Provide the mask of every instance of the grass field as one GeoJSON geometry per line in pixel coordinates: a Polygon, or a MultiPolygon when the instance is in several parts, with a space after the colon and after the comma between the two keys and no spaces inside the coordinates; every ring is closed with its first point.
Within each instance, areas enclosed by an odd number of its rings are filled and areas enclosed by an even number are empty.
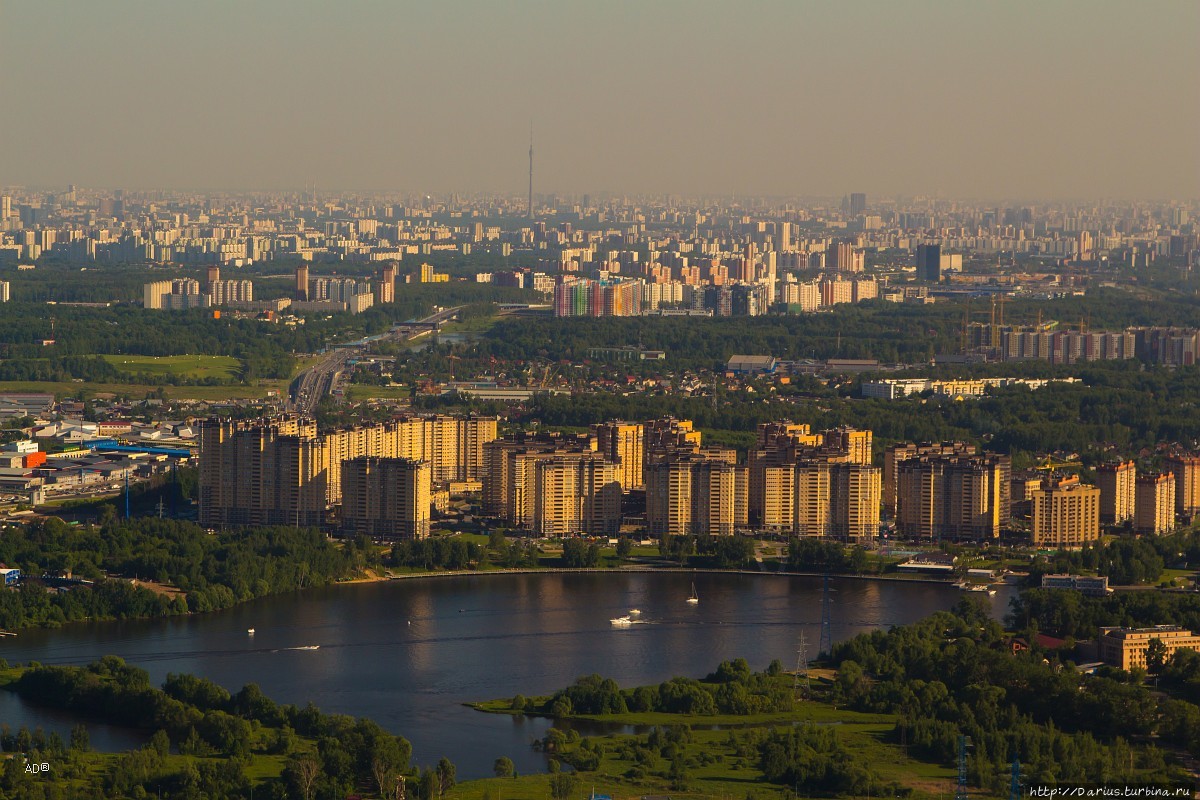
{"type": "Polygon", "coordinates": [[[222,400],[231,399],[257,399],[266,398],[268,389],[275,389],[282,394],[287,391],[286,381],[277,381],[255,386],[234,385],[216,386],[156,386],[132,383],[96,383],[13,381],[0,381],[0,392],[35,393],[48,393],[64,398],[77,398],[84,394],[90,397],[109,395],[139,400],[157,394],[160,387],[170,399],[222,400]]]}
{"type": "Polygon", "coordinates": [[[375,399],[398,400],[407,400],[411,398],[411,390],[408,386],[383,387],[365,384],[352,384],[347,386],[347,396],[349,400],[358,401],[375,399]]]}
{"type": "MultiPolygon", "coordinates": [[[[761,800],[784,800],[793,796],[788,788],[763,782],[756,755],[737,745],[737,738],[772,729],[807,723],[831,727],[855,759],[870,766],[880,783],[876,790],[883,790],[892,781],[913,790],[913,798],[941,797],[952,791],[955,772],[950,766],[927,763],[909,758],[904,748],[889,740],[896,718],[891,715],[862,713],[840,709],[822,701],[802,701],[793,712],[743,716],[636,713],[575,718],[638,726],[659,725],[692,725],[691,740],[681,748],[692,775],[684,792],[667,778],[668,761],[656,755],[640,763],[630,759],[631,745],[640,743],[645,750],[645,736],[614,734],[593,739],[593,751],[601,754],[599,769],[578,774],[585,795],[595,783],[596,791],[617,798],[641,797],[647,794],[668,795],[672,798],[757,798],[761,800]]],[[[476,780],[455,788],[453,800],[484,800],[488,797],[506,800],[542,800],[548,790],[548,775],[531,775],[513,779],[476,780]]],[[[476,704],[477,708],[508,714],[506,700],[476,704]]]]}
{"type": "Polygon", "coordinates": [[[163,356],[159,357],[134,355],[103,355],[102,357],[109,363],[124,371],[157,376],[168,375],[192,379],[207,379],[234,380],[238,378],[241,370],[241,363],[231,356],[189,355],[163,356]]]}

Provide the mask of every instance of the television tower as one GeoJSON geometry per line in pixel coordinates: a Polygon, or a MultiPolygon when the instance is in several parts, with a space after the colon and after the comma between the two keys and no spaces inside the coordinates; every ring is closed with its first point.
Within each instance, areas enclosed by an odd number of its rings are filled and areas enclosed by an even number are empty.
{"type": "Polygon", "coordinates": [[[534,217],[533,196],[533,158],[534,154],[533,145],[533,130],[531,121],[530,132],[529,163],[529,180],[528,203],[528,215],[531,223],[534,217]]]}

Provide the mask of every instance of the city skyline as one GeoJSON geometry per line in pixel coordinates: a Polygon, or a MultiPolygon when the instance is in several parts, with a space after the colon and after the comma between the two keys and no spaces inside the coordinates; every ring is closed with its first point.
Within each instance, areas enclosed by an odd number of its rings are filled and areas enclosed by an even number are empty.
{"type": "Polygon", "coordinates": [[[1182,2],[970,5],[765,3],[749,11],[729,5],[494,6],[464,2],[433,7],[259,3],[149,6],[132,1],[98,7],[61,0],[47,3],[9,3],[0,12],[0,50],[11,79],[0,92],[6,105],[32,112],[9,131],[0,163],[0,184],[275,191],[316,185],[332,191],[525,194],[530,121],[538,139],[534,192],[785,197],[910,194],[947,197],[1186,199],[1198,196],[1200,155],[1192,134],[1200,120],[1196,83],[1200,56],[1189,43],[1200,28],[1200,6],[1182,2]]]}

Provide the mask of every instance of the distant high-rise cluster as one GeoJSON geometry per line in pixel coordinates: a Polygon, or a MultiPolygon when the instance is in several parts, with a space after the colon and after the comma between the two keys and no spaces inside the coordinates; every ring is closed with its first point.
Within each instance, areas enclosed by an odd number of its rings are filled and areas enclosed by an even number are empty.
{"type": "MultiPolygon", "coordinates": [[[[484,471],[484,445],[498,436],[496,417],[412,416],[391,422],[319,432],[313,420],[291,416],[262,420],[240,421],[210,418],[200,426],[200,521],[207,525],[320,525],[326,520],[330,508],[342,502],[343,463],[361,457],[416,460],[427,464],[430,482],[440,485],[455,481],[479,481],[484,471]]],[[[368,475],[353,470],[349,473],[354,480],[368,480],[371,465],[367,463],[368,475]]],[[[372,480],[384,480],[384,472],[372,480]]]]}
{"type": "Polygon", "coordinates": [[[1149,362],[1173,366],[1189,366],[1200,362],[1200,330],[1193,328],[1155,327],[1132,327],[1119,331],[1092,331],[1083,326],[1078,330],[1060,329],[1057,322],[1048,322],[1038,325],[1012,326],[972,323],[965,330],[966,350],[990,353],[1001,360],[1044,360],[1060,364],[1071,364],[1084,361],[1138,359],[1149,362]]]}

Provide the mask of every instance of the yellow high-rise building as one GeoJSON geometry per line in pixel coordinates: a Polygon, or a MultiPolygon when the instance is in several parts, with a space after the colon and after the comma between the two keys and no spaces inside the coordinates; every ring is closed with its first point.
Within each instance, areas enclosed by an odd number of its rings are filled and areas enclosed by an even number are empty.
{"type": "Polygon", "coordinates": [[[1097,487],[1100,491],[1100,519],[1102,523],[1121,525],[1134,519],[1136,504],[1136,466],[1134,461],[1127,461],[1115,464],[1105,464],[1097,466],[1097,487]]]}
{"type": "Polygon", "coordinates": [[[644,488],[643,470],[644,466],[645,429],[642,423],[613,420],[591,426],[592,435],[596,438],[597,450],[617,467],[619,481],[624,492],[644,488]]]}
{"type": "Polygon", "coordinates": [[[703,451],[676,451],[653,455],[645,468],[647,528],[652,535],[730,535],[745,522],[745,468],[736,465],[736,452],[711,449],[703,451]]]}
{"type": "Polygon", "coordinates": [[[830,465],[830,536],[841,540],[855,542],[872,542],[879,532],[882,491],[882,472],[880,468],[859,463],[830,465]]]}
{"type": "Polygon", "coordinates": [[[901,461],[925,455],[974,455],[977,451],[975,445],[963,442],[953,442],[931,443],[926,442],[920,444],[904,443],[891,446],[884,450],[883,473],[883,491],[884,507],[887,513],[894,516],[896,512],[897,482],[897,466],[901,461]]]}
{"type": "Polygon", "coordinates": [[[596,440],[588,436],[552,434],[524,435],[489,442],[485,447],[488,471],[484,481],[485,513],[504,519],[510,524],[528,529],[537,536],[560,536],[580,534],[615,535],[620,529],[622,489],[618,476],[619,468],[596,449],[596,440]]]}
{"type": "Polygon", "coordinates": [[[617,467],[598,453],[588,451],[584,453],[547,455],[534,461],[534,479],[536,483],[533,514],[530,527],[535,535],[543,537],[559,537],[582,534],[611,536],[619,533],[621,520],[621,486],[617,478],[617,467]]]}
{"type": "Polygon", "coordinates": [[[430,531],[431,509],[431,473],[428,463],[409,459],[361,456],[343,462],[341,466],[342,501],[341,518],[343,530],[354,535],[366,535],[376,539],[407,540],[427,538],[430,531]]]}
{"type": "Polygon", "coordinates": [[[678,449],[687,450],[695,450],[701,446],[702,437],[700,431],[694,430],[692,421],[676,419],[670,416],[643,422],[645,437],[643,449],[644,460],[647,464],[655,453],[678,449]]]}
{"type": "Polygon", "coordinates": [[[1176,509],[1180,514],[1193,514],[1200,511],[1200,457],[1189,455],[1174,455],[1164,460],[1165,468],[1174,474],[1176,483],[1175,495],[1176,509]]]}
{"type": "Polygon", "coordinates": [[[1007,482],[1003,467],[1004,458],[994,455],[951,456],[943,455],[927,455],[899,461],[896,466],[897,501],[895,519],[900,535],[935,541],[943,539],[964,540],[987,540],[999,537],[1006,495],[1002,490],[1007,482]]]}
{"type": "Polygon", "coordinates": [[[1062,548],[1073,549],[1099,539],[1099,502],[1100,490],[1095,487],[1080,484],[1077,476],[1048,483],[1046,487],[1033,492],[1032,543],[1037,547],[1062,548]]]}
{"type": "Polygon", "coordinates": [[[1167,534],[1175,528],[1176,486],[1174,475],[1170,472],[1137,476],[1135,485],[1136,497],[1134,520],[1135,528],[1139,533],[1154,534],[1167,534]]]}
{"type": "Polygon", "coordinates": [[[824,432],[824,445],[828,448],[835,448],[848,454],[850,462],[867,466],[873,464],[872,453],[872,432],[844,426],[824,432]]]}
{"type": "Polygon", "coordinates": [[[313,420],[293,417],[248,421],[209,419],[200,426],[200,522],[211,525],[320,524],[328,507],[342,501],[342,462],[362,456],[412,459],[428,463],[433,483],[479,480],[484,472],[483,444],[496,438],[499,421],[494,417],[411,416],[379,424],[318,432],[313,420]]]}

